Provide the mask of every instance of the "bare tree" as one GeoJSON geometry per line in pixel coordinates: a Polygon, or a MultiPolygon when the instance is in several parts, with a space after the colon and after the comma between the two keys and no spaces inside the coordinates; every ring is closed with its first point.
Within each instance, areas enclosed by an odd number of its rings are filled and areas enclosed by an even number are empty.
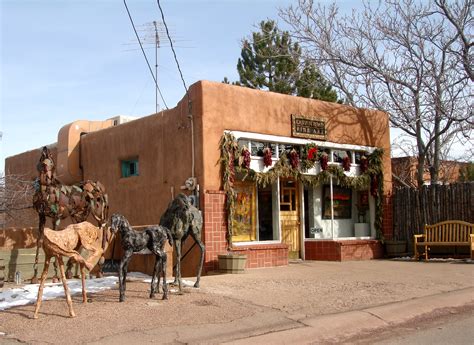
{"type": "Polygon", "coordinates": [[[34,193],[34,185],[33,181],[29,180],[24,176],[18,175],[2,175],[0,178],[0,225],[2,228],[5,224],[7,217],[15,218],[19,211],[32,208],[32,197],[34,193]]]}
{"type": "Polygon", "coordinates": [[[449,3],[445,0],[435,0],[434,3],[438,10],[440,15],[446,18],[449,23],[453,26],[457,35],[455,38],[459,46],[455,49],[452,50],[452,53],[458,56],[462,65],[471,81],[474,81],[474,75],[473,66],[474,60],[471,48],[473,47],[474,43],[472,39],[472,31],[474,27],[474,19],[472,15],[473,0],[461,1],[452,1],[449,3]]]}
{"type": "MultiPolygon", "coordinates": [[[[336,4],[325,6],[315,3],[311,0],[299,0],[297,4],[280,11],[280,16],[290,25],[294,39],[299,42],[304,52],[304,57],[320,66],[321,71],[346,98],[346,102],[352,105],[377,109],[389,113],[391,125],[401,130],[416,143],[418,163],[417,178],[419,186],[423,185],[423,172],[428,163],[431,183],[437,183],[442,148],[450,143],[442,139],[458,137],[465,141],[469,140],[473,127],[472,100],[472,81],[463,66],[464,62],[459,30],[467,30],[472,20],[472,0],[456,1],[456,10],[444,1],[437,1],[452,13],[464,13],[463,25],[455,26],[442,12],[442,8],[431,2],[383,0],[375,6],[365,2],[361,11],[354,10],[351,15],[341,15],[336,4]]],[[[463,32],[468,41],[472,35],[468,32],[463,32]]],[[[455,17],[454,22],[459,22],[455,17]]]]}

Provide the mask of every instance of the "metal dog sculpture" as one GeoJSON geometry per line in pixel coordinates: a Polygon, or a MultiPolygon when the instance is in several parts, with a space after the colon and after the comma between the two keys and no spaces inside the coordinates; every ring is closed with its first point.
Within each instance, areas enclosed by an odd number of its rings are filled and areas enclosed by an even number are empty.
{"type": "Polygon", "coordinates": [[[87,303],[87,299],[85,285],[85,269],[91,271],[103,253],[102,244],[102,239],[104,234],[102,230],[88,222],[82,222],[82,223],[70,225],[63,230],[54,230],[47,228],[44,229],[42,244],[43,249],[45,253],[45,262],[39,286],[35,311],[33,317],[38,319],[38,314],[41,306],[44,284],[46,279],[51,258],[55,257],[59,265],[62,283],[64,288],[70,316],[75,317],[70,294],[65,275],[63,257],[64,256],[74,259],[80,266],[82,285],[82,291],[83,303],[87,303]],[[78,251],[82,247],[91,253],[87,260],[82,257],[78,251]]]}
{"type": "MultiPolygon", "coordinates": [[[[33,197],[33,206],[39,216],[39,221],[37,247],[37,251],[35,260],[33,282],[36,282],[37,273],[38,253],[43,237],[43,231],[47,217],[52,219],[53,231],[58,226],[61,220],[70,217],[73,223],[79,223],[87,220],[90,213],[97,222],[99,228],[101,228],[106,224],[108,212],[108,200],[104,186],[99,182],[89,181],[84,181],[78,184],[70,186],[62,184],[56,177],[54,160],[50,151],[47,147],[43,147],[40,159],[37,165],[39,176],[35,185],[36,192],[33,197]]],[[[72,277],[71,270],[72,262],[68,260],[67,273],[68,278],[72,277]]],[[[103,237],[102,250],[107,240],[106,236],[103,237]]],[[[55,278],[57,278],[56,263],[55,265],[55,278]]]]}
{"type": "Polygon", "coordinates": [[[154,254],[156,258],[151,285],[150,298],[153,298],[156,292],[158,292],[161,273],[163,276],[163,295],[162,299],[168,299],[168,288],[166,280],[166,272],[167,254],[164,248],[167,239],[172,247],[173,245],[173,239],[169,230],[163,226],[157,225],[148,226],[142,231],[137,231],[133,230],[126,218],[119,214],[113,214],[111,218],[111,229],[112,233],[120,232],[121,238],[121,243],[124,253],[119,266],[119,289],[120,293],[119,300],[121,302],[125,301],[126,279],[128,269],[128,265],[134,253],[138,253],[145,254],[150,252],[154,254]]]}
{"type": "Polygon", "coordinates": [[[169,205],[167,209],[160,219],[160,225],[164,226],[170,230],[174,241],[177,259],[176,270],[175,283],[177,282],[179,287],[179,291],[182,292],[181,272],[181,252],[182,244],[190,234],[200,248],[201,253],[199,266],[197,272],[197,279],[193,287],[199,287],[200,280],[204,259],[205,247],[201,240],[202,226],[203,222],[201,213],[196,207],[192,205],[188,197],[184,194],[180,193],[169,205]]]}

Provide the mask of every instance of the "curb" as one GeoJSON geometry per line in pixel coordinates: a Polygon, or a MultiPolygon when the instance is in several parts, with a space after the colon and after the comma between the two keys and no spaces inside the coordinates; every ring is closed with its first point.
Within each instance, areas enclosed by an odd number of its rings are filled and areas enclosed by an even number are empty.
{"type": "Polygon", "coordinates": [[[318,341],[338,340],[336,338],[347,338],[364,332],[395,325],[401,324],[424,314],[430,313],[437,309],[446,308],[455,308],[474,303],[474,287],[459,290],[436,294],[404,301],[390,303],[385,305],[340,313],[307,318],[298,321],[304,326],[288,330],[278,331],[228,342],[224,344],[313,344],[318,341]]]}

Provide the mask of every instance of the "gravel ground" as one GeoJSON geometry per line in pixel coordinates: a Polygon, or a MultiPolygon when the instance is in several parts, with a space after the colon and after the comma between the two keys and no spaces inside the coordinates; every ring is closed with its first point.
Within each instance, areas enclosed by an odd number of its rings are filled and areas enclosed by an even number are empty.
{"type": "Polygon", "coordinates": [[[89,296],[90,303],[82,305],[80,296],[72,297],[77,318],[68,318],[66,301],[62,298],[43,302],[39,319],[33,320],[34,305],[28,305],[0,311],[0,331],[6,334],[0,338],[0,343],[12,338],[31,344],[72,344],[97,342],[123,332],[145,332],[162,328],[169,328],[177,325],[190,327],[237,323],[247,319],[263,318],[271,313],[296,321],[307,317],[359,309],[466,288],[474,286],[474,265],[461,262],[414,262],[378,260],[353,262],[296,262],[284,267],[247,270],[244,274],[232,275],[208,275],[201,278],[201,289],[186,287],[182,296],[173,291],[164,302],[159,294],[153,299],[148,298],[149,284],[135,281],[127,283],[126,302],[118,303],[118,287],[89,296]]]}

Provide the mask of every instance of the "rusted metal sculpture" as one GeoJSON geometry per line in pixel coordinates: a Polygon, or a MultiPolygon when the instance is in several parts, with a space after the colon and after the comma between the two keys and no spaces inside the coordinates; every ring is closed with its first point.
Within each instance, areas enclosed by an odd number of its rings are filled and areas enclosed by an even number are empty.
{"type": "MultiPolygon", "coordinates": [[[[99,228],[103,228],[107,222],[108,210],[108,200],[105,188],[101,183],[88,180],[72,186],[62,184],[56,177],[54,161],[50,151],[47,147],[43,147],[40,159],[37,165],[39,176],[35,182],[35,193],[33,197],[33,207],[38,212],[39,218],[37,249],[34,267],[34,275],[31,282],[37,282],[37,276],[38,255],[43,237],[44,228],[46,221],[46,217],[51,218],[54,231],[59,224],[61,220],[70,217],[73,223],[85,222],[91,213],[97,223],[99,228]]],[[[70,260],[67,267],[67,273],[68,279],[72,277],[71,271],[72,261],[70,260]]],[[[105,235],[103,238],[102,249],[104,249],[107,239],[105,235]]],[[[101,275],[101,269],[98,274],[101,275]]],[[[55,275],[57,279],[57,271],[55,275]]]]}
{"type": "Polygon", "coordinates": [[[135,231],[130,225],[127,219],[123,216],[119,214],[113,214],[111,218],[111,230],[114,235],[119,230],[121,237],[121,243],[124,253],[119,266],[119,292],[120,290],[119,301],[121,302],[125,301],[126,280],[128,265],[134,253],[144,254],[153,253],[156,258],[151,285],[150,298],[153,298],[156,292],[158,292],[160,280],[160,274],[163,274],[163,300],[168,299],[168,288],[166,278],[166,274],[167,254],[164,248],[166,240],[173,246],[173,239],[169,229],[163,226],[157,225],[148,226],[142,231],[135,231]]]}
{"type": "Polygon", "coordinates": [[[160,219],[160,225],[164,226],[170,230],[173,237],[177,259],[175,281],[179,287],[179,291],[182,292],[181,271],[181,251],[182,245],[190,234],[192,238],[193,238],[200,248],[201,253],[199,266],[197,272],[197,278],[194,287],[198,288],[204,260],[205,247],[201,240],[202,226],[203,222],[201,213],[196,207],[192,205],[189,198],[184,194],[180,193],[169,205],[167,209],[160,219]]]}
{"type": "Polygon", "coordinates": [[[103,255],[102,240],[105,236],[105,232],[101,229],[88,222],[80,222],[82,223],[69,225],[63,230],[53,230],[48,228],[44,228],[42,246],[45,253],[45,262],[43,271],[40,280],[35,311],[33,317],[38,319],[38,314],[41,306],[44,284],[46,279],[51,258],[55,257],[59,265],[60,272],[70,316],[75,318],[70,292],[68,287],[64,269],[63,256],[69,257],[80,265],[82,284],[82,291],[83,303],[87,303],[87,298],[85,284],[85,269],[91,271],[96,261],[103,255]],[[90,252],[89,256],[87,260],[82,257],[78,251],[81,247],[90,252]]]}

